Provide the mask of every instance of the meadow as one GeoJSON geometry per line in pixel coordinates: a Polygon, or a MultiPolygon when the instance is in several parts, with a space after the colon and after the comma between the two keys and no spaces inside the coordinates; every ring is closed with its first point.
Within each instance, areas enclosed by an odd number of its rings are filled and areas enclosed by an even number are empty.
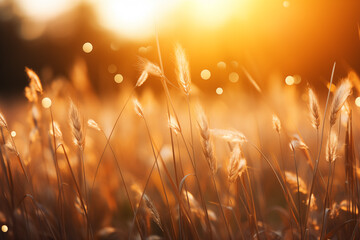
{"type": "Polygon", "coordinates": [[[358,138],[360,130],[357,125],[358,111],[353,93],[360,80],[353,72],[346,76],[336,75],[336,63],[329,67],[328,81],[321,88],[302,83],[302,87],[288,86],[280,79],[273,79],[270,85],[262,86],[243,68],[246,78],[215,95],[208,94],[191,81],[191,64],[183,48],[177,44],[173,54],[175,59],[172,69],[164,69],[161,59],[154,61],[140,58],[138,79],[117,85],[115,94],[97,94],[82,67],[74,80],[58,79],[44,85],[31,66],[24,68],[30,82],[24,91],[27,102],[3,103],[0,118],[1,142],[0,151],[0,211],[1,239],[236,239],[356,239],[360,237],[358,208],[359,196],[358,138]],[[149,87],[149,82],[157,82],[161,88],[156,90],[149,87]],[[176,73],[176,78],[170,80],[166,74],[169,70],[176,73]]]}

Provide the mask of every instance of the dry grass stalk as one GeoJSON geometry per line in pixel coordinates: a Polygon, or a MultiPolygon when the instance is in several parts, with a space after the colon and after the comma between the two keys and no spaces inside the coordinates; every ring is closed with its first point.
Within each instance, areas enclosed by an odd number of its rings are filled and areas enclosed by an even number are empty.
{"type": "Polygon", "coordinates": [[[287,183],[290,185],[291,189],[296,190],[298,189],[298,180],[299,182],[299,192],[303,194],[307,194],[308,190],[307,191],[307,187],[303,179],[299,177],[297,179],[297,175],[291,172],[287,171],[285,171],[285,175],[287,183]]]}
{"type": "Polygon", "coordinates": [[[137,115],[141,117],[142,118],[144,117],[143,110],[142,106],[141,105],[137,99],[135,97],[133,100],[134,105],[134,109],[137,115]]]}
{"type": "Polygon", "coordinates": [[[230,183],[234,183],[237,179],[238,177],[242,177],[241,176],[246,169],[247,165],[246,159],[244,158],[239,145],[238,143],[233,149],[229,160],[228,171],[228,180],[230,183]]]}
{"type": "Polygon", "coordinates": [[[326,160],[331,163],[335,161],[337,157],[337,152],[338,138],[336,133],[334,132],[336,131],[332,131],[328,139],[326,149],[326,160]]]}
{"type": "Polygon", "coordinates": [[[172,115],[170,115],[170,120],[169,118],[168,124],[169,128],[170,128],[174,131],[177,136],[181,131],[179,124],[175,117],[172,115]]]}
{"type": "Polygon", "coordinates": [[[70,101],[69,117],[70,121],[70,125],[72,132],[75,144],[83,149],[84,148],[85,140],[85,136],[83,126],[81,119],[80,114],[77,107],[76,107],[72,101],[70,101]]]}
{"type": "Polygon", "coordinates": [[[277,115],[273,114],[272,119],[273,129],[279,133],[280,133],[281,129],[281,124],[280,120],[277,115]]]}
{"type": "Polygon", "coordinates": [[[1,112],[0,113],[0,127],[7,128],[7,123],[5,118],[1,112]]]}
{"type": "Polygon", "coordinates": [[[309,103],[310,117],[312,126],[316,129],[319,129],[320,123],[320,107],[316,96],[314,92],[310,87],[308,91],[309,99],[309,103]]]}
{"type": "Polygon", "coordinates": [[[60,129],[59,124],[55,121],[53,121],[53,126],[51,122],[50,124],[49,129],[50,136],[51,135],[53,136],[54,135],[53,128],[54,125],[55,136],[56,138],[60,138],[61,140],[62,136],[62,133],[60,129]]]}
{"type": "Polygon", "coordinates": [[[201,141],[204,155],[213,174],[215,174],[217,170],[217,163],[214,152],[213,144],[211,138],[210,131],[207,118],[203,110],[199,105],[197,109],[198,117],[198,124],[200,132],[201,137],[201,141]]]}
{"type": "Polygon", "coordinates": [[[191,80],[189,66],[184,50],[180,45],[177,45],[175,49],[176,63],[176,71],[178,78],[178,83],[180,87],[184,92],[187,95],[189,95],[191,86],[191,80]]]}
{"type": "Polygon", "coordinates": [[[334,98],[331,106],[330,119],[330,126],[333,126],[335,123],[336,122],[338,113],[348,97],[351,95],[352,91],[352,85],[349,79],[345,79],[337,89],[334,95],[334,98]]]}

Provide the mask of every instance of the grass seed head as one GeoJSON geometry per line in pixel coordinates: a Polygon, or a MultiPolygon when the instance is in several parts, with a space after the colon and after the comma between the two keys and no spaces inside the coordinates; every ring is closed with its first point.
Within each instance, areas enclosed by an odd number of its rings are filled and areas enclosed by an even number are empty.
{"type": "Polygon", "coordinates": [[[70,101],[69,115],[70,123],[70,128],[71,126],[74,142],[75,144],[80,147],[83,148],[85,143],[85,136],[83,126],[78,108],[76,107],[72,101],[70,101]]]}
{"type": "Polygon", "coordinates": [[[233,183],[238,179],[236,178],[241,177],[242,173],[246,170],[246,161],[242,154],[239,144],[236,144],[231,153],[229,161],[228,170],[228,181],[231,183],[233,183]]]}
{"type": "Polygon", "coordinates": [[[309,99],[309,103],[310,117],[312,126],[316,129],[319,129],[320,123],[320,109],[318,101],[316,96],[314,92],[310,87],[308,91],[309,99]]]}
{"type": "Polygon", "coordinates": [[[34,89],[40,93],[44,92],[43,91],[42,85],[40,80],[38,76],[33,70],[26,67],[25,66],[25,70],[30,80],[30,84],[29,86],[34,89]]]}
{"type": "Polygon", "coordinates": [[[336,122],[338,113],[345,102],[352,92],[352,85],[349,79],[347,79],[343,81],[337,89],[334,95],[333,101],[331,106],[330,119],[330,126],[333,126],[335,123],[336,122]]]}
{"type": "Polygon", "coordinates": [[[179,85],[186,95],[189,95],[191,86],[191,79],[190,75],[189,64],[186,57],[184,49],[183,49],[178,43],[175,48],[176,64],[176,71],[179,85]]]}
{"type": "Polygon", "coordinates": [[[278,115],[273,114],[272,121],[274,130],[278,132],[279,134],[281,130],[281,124],[280,119],[276,116],[278,115]]]}
{"type": "Polygon", "coordinates": [[[202,146],[204,155],[213,174],[215,174],[217,170],[217,162],[215,157],[213,143],[212,143],[210,131],[207,118],[203,110],[199,105],[197,108],[198,123],[201,139],[202,146]]]}
{"type": "Polygon", "coordinates": [[[330,134],[330,135],[327,142],[326,153],[326,160],[331,163],[332,162],[336,160],[337,156],[337,152],[338,138],[336,133],[334,132],[336,131],[332,131],[330,134]]]}

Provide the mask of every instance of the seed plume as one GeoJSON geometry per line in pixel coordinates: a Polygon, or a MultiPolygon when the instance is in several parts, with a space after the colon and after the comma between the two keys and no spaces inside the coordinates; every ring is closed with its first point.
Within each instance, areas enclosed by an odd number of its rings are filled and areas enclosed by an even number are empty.
{"type": "Polygon", "coordinates": [[[345,79],[337,89],[334,95],[333,101],[331,106],[330,121],[330,126],[333,126],[335,123],[336,122],[338,113],[348,97],[351,95],[352,91],[352,85],[349,79],[345,79]]]}
{"type": "Polygon", "coordinates": [[[274,130],[278,132],[279,134],[281,130],[281,124],[280,120],[277,115],[273,114],[273,116],[272,121],[274,130]]]}
{"type": "Polygon", "coordinates": [[[199,105],[197,109],[198,117],[198,124],[201,137],[201,141],[204,155],[206,159],[213,174],[215,174],[217,170],[217,163],[214,152],[213,148],[213,144],[211,138],[208,122],[207,118],[203,110],[199,105]]]}
{"type": "Polygon", "coordinates": [[[148,77],[148,73],[145,69],[144,72],[143,70],[136,84],[136,87],[140,87],[147,79],[148,77]]]}
{"type": "Polygon", "coordinates": [[[309,99],[309,103],[310,117],[312,126],[316,129],[319,129],[320,123],[320,109],[318,101],[316,96],[314,92],[310,87],[308,91],[309,99]]]}
{"type": "Polygon", "coordinates": [[[239,143],[238,145],[237,143],[236,145],[232,151],[231,154],[229,161],[228,170],[228,181],[231,183],[235,182],[238,176],[240,177],[245,170],[246,168],[246,161],[242,154],[239,143]]]}
{"type": "Polygon", "coordinates": [[[247,141],[247,140],[244,134],[235,130],[214,129],[213,129],[210,130],[213,136],[221,138],[226,141],[230,143],[243,143],[247,141]]]}
{"type": "Polygon", "coordinates": [[[72,101],[70,101],[70,107],[69,114],[70,124],[72,131],[72,132],[74,139],[74,143],[83,149],[85,141],[85,136],[83,130],[83,125],[81,119],[80,114],[77,107],[76,107],[72,101]]]}
{"type": "Polygon", "coordinates": [[[175,49],[176,63],[176,71],[178,79],[178,83],[186,95],[189,95],[191,86],[191,79],[190,75],[189,64],[188,62],[183,48],[178,44],[175,49]]]}
{"type": "Polygon", "coordinates": [[[26,67],[25,66],[25,70],[30,80],[30,87],[33,88],[37,91],[41,93],[43,92],[43,90],[41,82],[38,76],[33,70],[26,67]]]}
{"type": "Polygon", "coordinates": [[[338,138],[336,133],[334,132],[336,131],[332,131],[330,134],[330,135],[327,142],[326,153],[326,159],[328,162],[332,162],[336,160],[337,156],[337,152],[338,138]]]}
{"type": "Polygon", "coordinates": [[[98,131],[101,131],[101,129],[95,120],[91,119],[89,119],[87,123],[88,123],[88,127],[92,128],[98,131]]]}

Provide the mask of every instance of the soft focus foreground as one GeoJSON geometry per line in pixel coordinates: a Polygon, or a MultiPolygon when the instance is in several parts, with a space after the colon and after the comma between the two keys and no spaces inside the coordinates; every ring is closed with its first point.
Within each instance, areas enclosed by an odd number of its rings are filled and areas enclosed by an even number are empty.
{"type": "MultiPolygon", "coordinates": [[[[360,237],[358,210],[359,200],[357,146],[359,129],[355,123],[359,117],[353,92],[360,82],[354,71],[345,76],[336,75],[336,64],[329,66],[329,94],[324,84],[323,89],[296,87],[296,77],[289,76],[286,80],[276,78],[264,89],[244,67],[246,81],[236,85],[236,76],[231,77],[233,85],[216,89],[216,94],[206,94],[191,82],[189,63],[184,50],[178,44],[174,53],[162,53],[175,56],[170,72],[175,72],[173,79],[167,78],[161,64],[141,59],[136,83],[124,83],[121,75],[113,83],[118,92],[107,97],[98,97],[86,75],[86,68],[78,62],[76,77],[70,82],[62,78],[43,86],[37,74],[29,68],[24,69],[30,81],[24,92],[28,102],[19,101],[12,107],[3,106],[0,120],[1,134],[1,188],[0,205],[1,237],[5,239],[211,239],[352,239],[360,237]],[[149,82],[160,85],[157,92],[148,87],[149,82]]],[[[209,72],[203,71],[200,76],[204,79],[209,78],[209,72]]]]}

